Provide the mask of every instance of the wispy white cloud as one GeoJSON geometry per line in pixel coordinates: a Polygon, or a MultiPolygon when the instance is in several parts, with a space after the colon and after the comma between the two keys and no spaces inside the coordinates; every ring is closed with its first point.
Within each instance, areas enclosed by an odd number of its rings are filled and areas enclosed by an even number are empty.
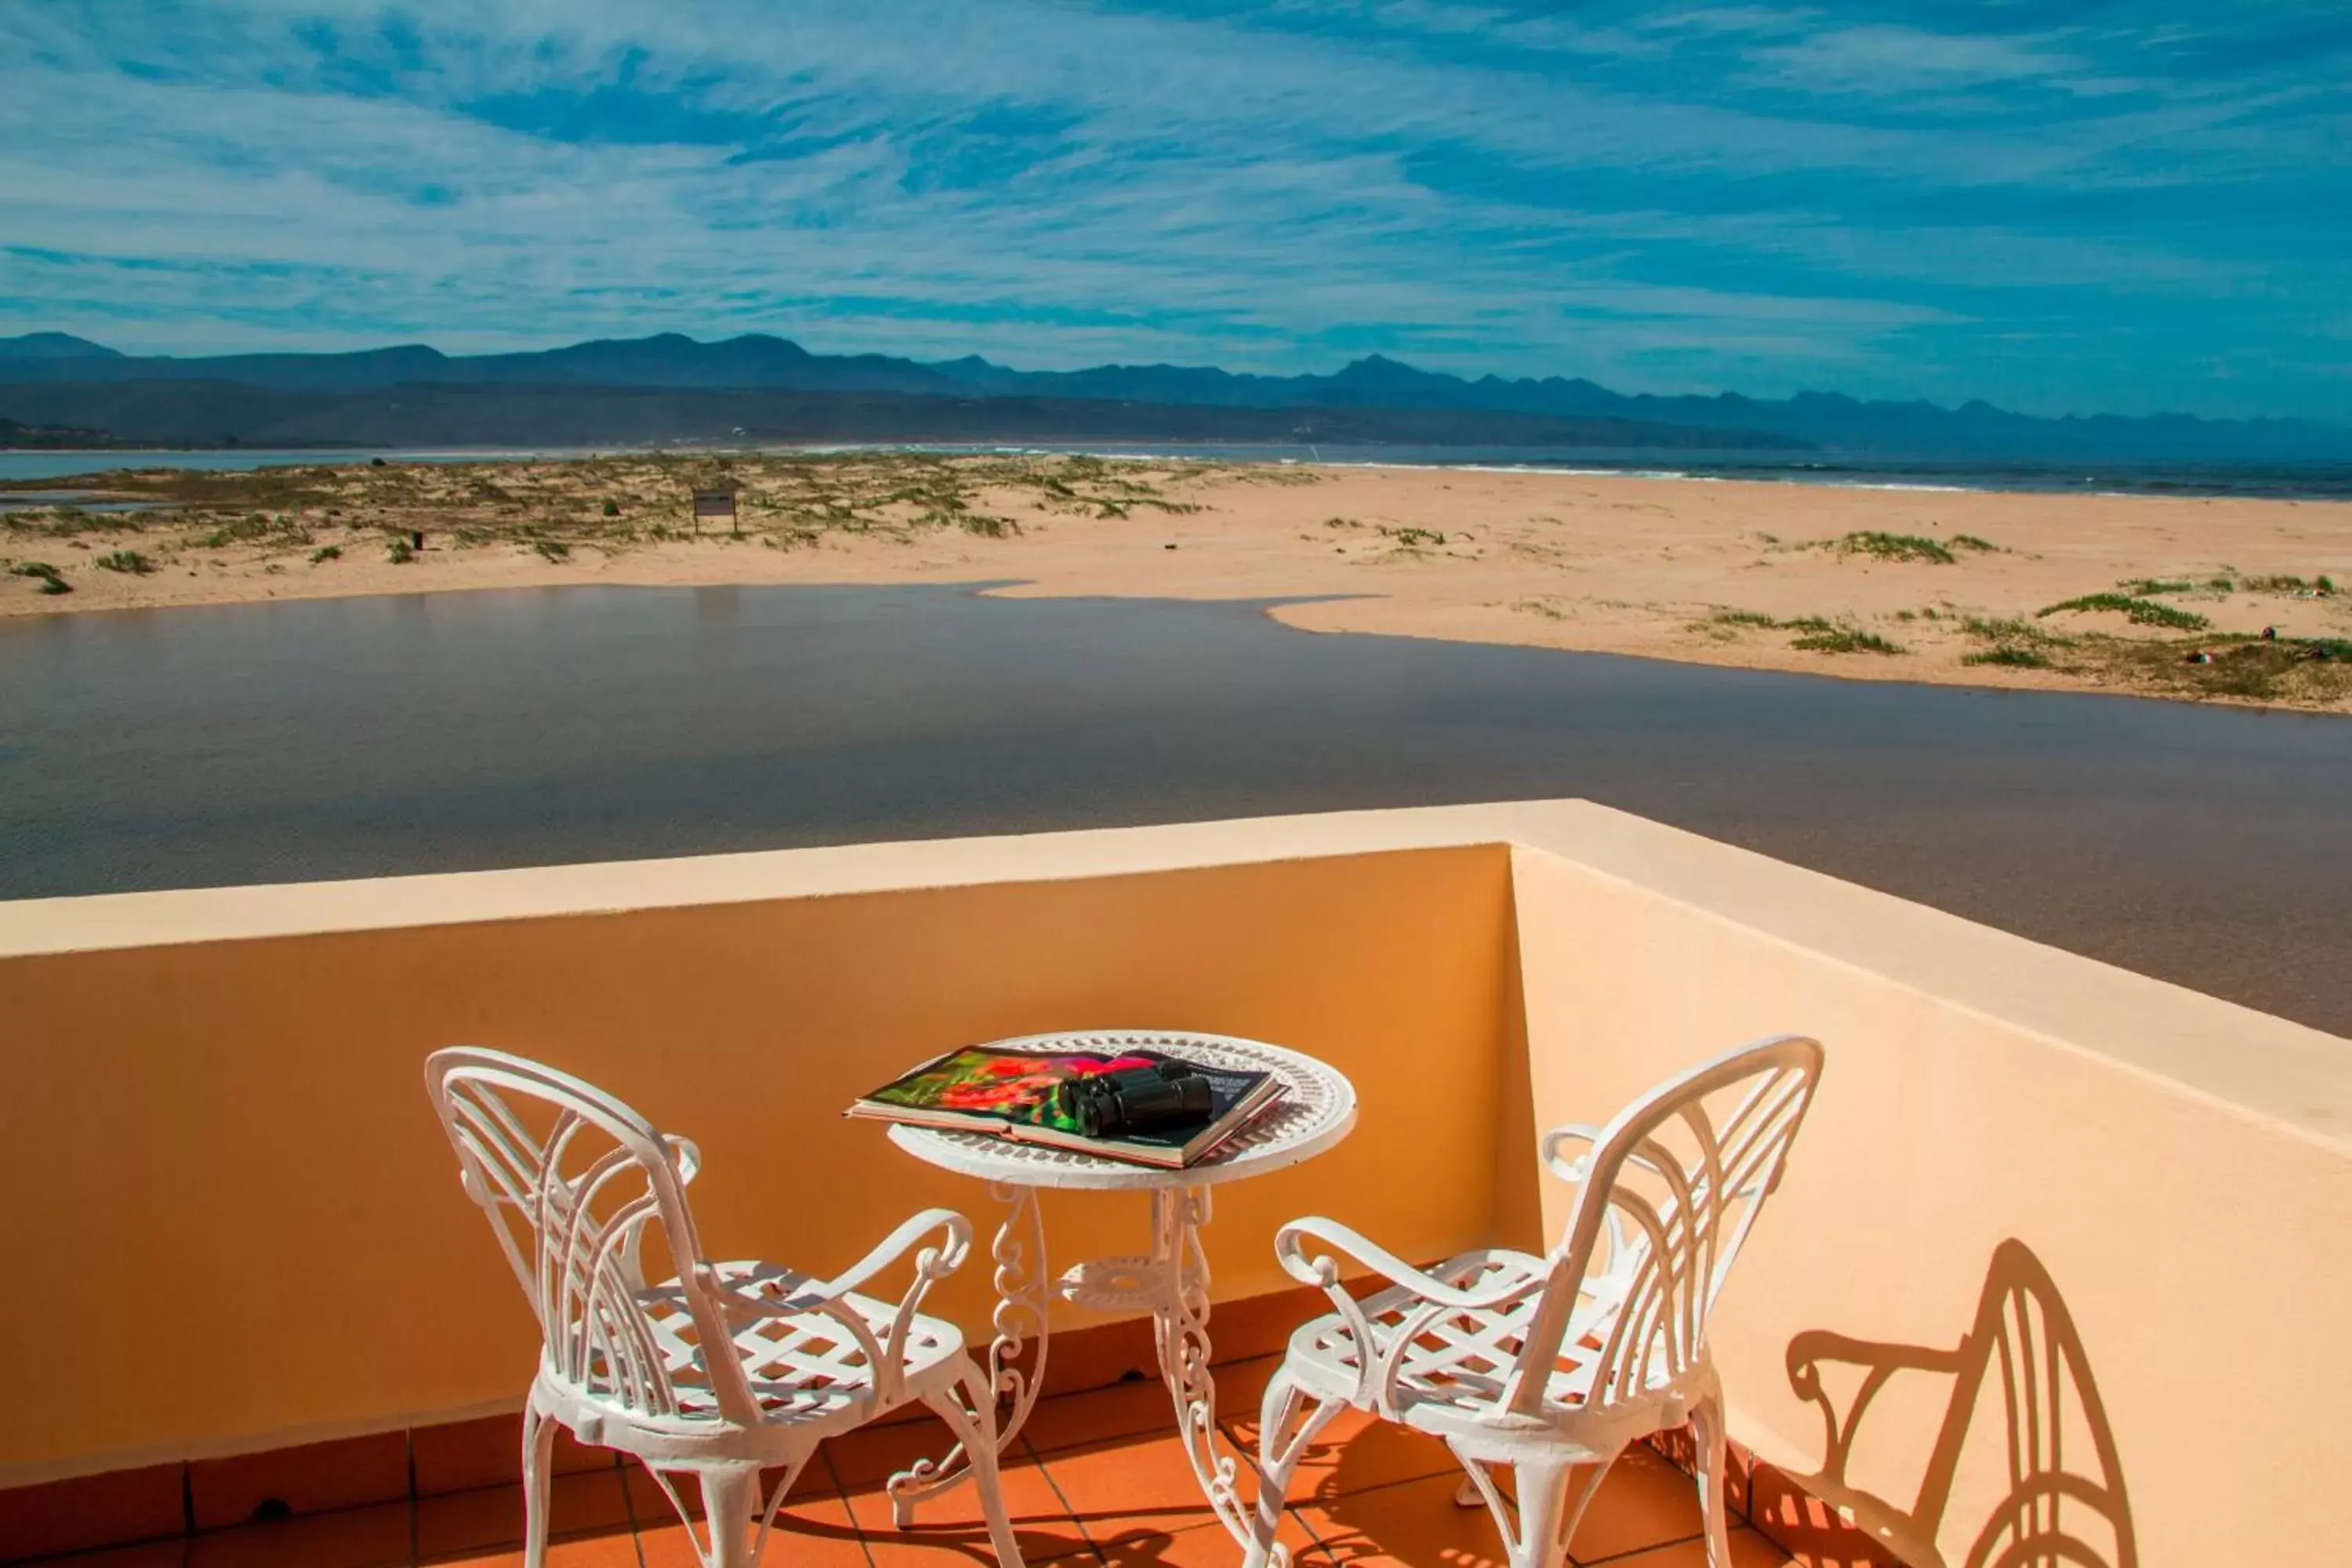
{"type": "Polygon", "coordinates": [[[2063,35],[1967,36],[1879,23],[1815,31],[1759,46],[1750,52],[1755,79],[1807,92],[1900,96],[1995,86],[2047,87],[2084,97],[2146,91],[2154,84],[2110,76],[2066,48],[2063,35]]]}
{"type": "MultiPolygon", "coordinates": [[[[2165,83],[2147,30],[2116,43],[2084,32],[1953,35],[1919,22],[1746,6],[1643,16],[1422,1],[1174,14],[1013,0],[905,0],[887,24],[742,0],[661,9],[608,0],[426,1],[394,12],[359,0],[88,6],[61,1],[1,10],[0,190],[0,319],[176,350],[427,338],[449,347],[516,346],[616,331],[782,330],[818,346],[984,353],[1037,365],[1151,357],[1296,370],[1373,347],[1460,369],[1589,374],[1664,391],[1733,381],[1769,393],[1838,374],[1855,391],[1969,395],[1969,364],[2013,353],[1993,333],[2075,310],[2175,312],[2262,271],[2274,324],[2343,279],[2345,220],[2302,215],[2331,180],[2307,155],[2333,123],[2314,58],[2165,83]],[[2280,247],[2229,216],[2256,191],[2312,230],[2280,247]]],[[[2051,403],[2181,398],[2190,384],[2147,372],[2084,378],[2092,321],[2049,352],[2051,403]]]]}

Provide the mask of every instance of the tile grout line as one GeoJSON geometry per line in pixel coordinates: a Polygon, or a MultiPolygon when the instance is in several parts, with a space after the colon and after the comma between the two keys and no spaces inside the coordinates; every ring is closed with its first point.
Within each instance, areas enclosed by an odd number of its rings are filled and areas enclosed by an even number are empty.
{"type": "MultiPolygon", "coordinates": [[[[1604,1568],[1607,1564],[1625,1563],[1646,1552],[1664,1551],[1671,1547],[1704,1542],[1704,1531],[1696,1534],[1660,1542],[1601,1558],[1587,1560],[1572,1560],[1578,1568],[1604,1568]]],[[[1797,1555],[1784,1550],[1768,1535],[1750,1525],[1734,1524],[1727,1529],[1727,1541],[1735,1543],[1741,1535],[1752,1535],[1785,1557],[1797,1555]]]]}
{"type": "Polygon", "coordinates": [[[813,1458],[814,1462],[822,1462],[835,1497],[848,1522],[861,1556],[869,1568],[876,1568],[873,1552],[832,1458],[831,1444],[820,1439],[813,1458]]]}
{"type": "MultiPolygon", "coordinates": [[[[644,1548],[640,1535],[628,1465],[631,1456],[615,1448],[613,1468],[620,1490],[632,1554],[636,1559],[637,1568],[646,1568],[644,1548]]],[[[552,1476],[550,1479],[551,1512],[552,1506],[552,1476]]],[[[690,1535],[692,1526],[688,1523],[688,1528],[690,1535]]]]}
{"type": "MultiPolygon", "coordinates": [[[[1605,1564],[1622,1562],[1647,1552],[1662,1551],[1671,1547],[1705,1541],[1704,1528],[1692,1534],[1666,1539],[1604,1556],[1589,1559],[1575,1558],[1571,1553],[1568,1560],[1578,1568],[1600,1568],[1605,1564]]],[[[1727,1527],[1727,1537],[1736,1534],[1749,1527],[1742,1525],[1727,1527]]]]}
{"type": "Polygon", "coordinates": [[[1108,1560],[1045,1462],[1044,1453],[1036,1448],[1026,1435],[1016,1437],[1018,1446],[1037,1467],[1039,1474],[1055,1499],[1063,1506],[1065,1518],[1078,1533],[1079,1538],[1097,1564],[1105,1565],[1108,1560]]]}

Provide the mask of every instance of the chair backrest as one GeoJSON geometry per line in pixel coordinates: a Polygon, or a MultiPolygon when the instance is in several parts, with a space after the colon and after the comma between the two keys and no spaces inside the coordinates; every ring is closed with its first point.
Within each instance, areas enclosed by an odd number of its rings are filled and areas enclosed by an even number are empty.
{"type": "Polygon", "coordinates": [[[1579,1195],[1562,1240],[1551,1256],[1550,1278],[1521,1346],[1503,1403],[1520,1415],[1538,1410],[1554,1373],[1565,1363],[1597,1363],[1583,1384],[1587,1406],[1622,1402],[1682,1377],[1704,1353],[1710,1309],[1768,1195],[1775,1188],[1818,1082],[1823,1054],[1817,1041],[1792,1036],[1769,1038],[1728,1051],[1648,1091],[1591,1138],[1591,1152],[1563,1173],[1580,1180],[1579,1195]]]}
{"type": "Polygon", "coordinates": [[[629,1106],[574,1077],[525,1058],[470,1047],[436,1051],[426,1061],[426,1086],[459,1162],[463,1189],[483,1208],[541,1327],[544,1370],[580,1394],[626,1414],[752,1423],[758,1412],[735,1355],[691,1356],[681,1379],[664,1346],[727,1346],[726,1315],[696,1276],[701,1254],[683,1190],[697,1160],[691,1143],[665,1137],[629,1106]],[[676,1298],[649,1302],[641,1258],[650,1229],[680,1276],[676,1298]]]}

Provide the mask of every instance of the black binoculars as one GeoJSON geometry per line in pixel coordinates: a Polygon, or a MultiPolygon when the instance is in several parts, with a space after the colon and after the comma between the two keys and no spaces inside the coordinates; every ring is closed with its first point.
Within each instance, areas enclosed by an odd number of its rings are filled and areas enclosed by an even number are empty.
{"type": "Polygon", "coordinates": [[[1129,1068],[1066,1080],[1056,1087],[1057,1110],[1088,1138],[1115,1138],[1133,1133],[1157,1131],[1207,1121],[1214,1110],[1210,1081],[1182,1061],[1168,1060],[1150,1068],[1129,1068]]]}

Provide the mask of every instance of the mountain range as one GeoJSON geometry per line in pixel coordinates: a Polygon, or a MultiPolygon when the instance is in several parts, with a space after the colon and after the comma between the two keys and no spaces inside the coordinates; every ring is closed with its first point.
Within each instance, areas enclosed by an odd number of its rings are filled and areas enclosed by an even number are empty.
{"type": "Polygon", "coordinates": [[[524,447],[719,443],[933,442],[1027,445],[1075,441],[1218,445],[1782,450],[1793,445],[1782,438],[1603,418],[1559,418],[1493,411],[1222,407],[1001,395],[956,396],[878,391],[727,390],[637,385],[406,384],[355,390],[272,387],[226,381],[132,380],[0,384],[0,421],[107,432],[113,447],[133,440],[164,447],[524,447]]]}
{"type": "Polygon", "coordinates": [[[540,352],[452,357],[423,344],[340,353],[267,353],[186,358],[131,355],[62,332],[0,339],[0,418],[97,426],[130,438],[378,442],[449,440],[544,442],[716,438],[745,434],[789,438],[970,439],[1073,437],[1504,446],[1794,448],[1967,460],[2155,459],[2179,463],[2352,458],[2352,432],[2294,420],[2210,420],[2190,416],[2032,417],[1973,401],[1953,407],[1808,392],[1783,399],[1621,394],[1582,378],[1460,378],[1373,354],[1329,374],[1272,376],[1160,363],[1024,373],[974,356],[931,363],[880,354],[818,355],[784,338],[755,333],[707,343],[678,334],[591,342],[540,352]],[[424,435],[415,426],[423,405],[486,421],[471,435],[424,435]]]}

